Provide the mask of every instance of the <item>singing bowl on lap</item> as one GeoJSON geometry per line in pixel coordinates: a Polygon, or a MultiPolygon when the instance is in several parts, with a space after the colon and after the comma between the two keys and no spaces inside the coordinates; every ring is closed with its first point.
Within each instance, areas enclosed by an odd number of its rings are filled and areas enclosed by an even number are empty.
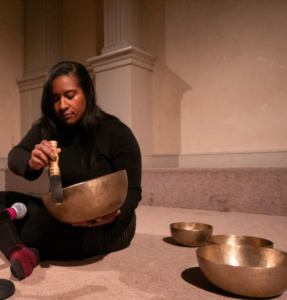
{"type": "Polygon", "coordinates": [[[128,180],[126,170],[122,170],[98,178],[73,185],[65,188],[63,188],[63,205],[54,205],[51,200],[51,193],[49,193],[42,195],[42,200],[45,206],[54,217],[59,220],[66,223],[74,223],[90,221],[110,213],[121,207],[126,198],[128,186],[128,180]]]}
{"type": "Polygon", "coordinates": [[[244,245],[255,246],[260,247],[273,248],[274,245],[272,241],[265,239],[257,237],[246,236],[236,235],[214,235],[206,238],[207,242],[208,245],[217,244],[223,244],[240,245],[244,245]]]}
{"type": "Polygon", "coordinates": [[[283,293],[287,288],[287,253],[273,249],[242,245],[234,245],[225,244],[221,245],[207,245],[196,250],[197,258],[200,268],[209,281],[218,287],[228,292],[247,297],[261,298],[277,296],[283,293]]]}

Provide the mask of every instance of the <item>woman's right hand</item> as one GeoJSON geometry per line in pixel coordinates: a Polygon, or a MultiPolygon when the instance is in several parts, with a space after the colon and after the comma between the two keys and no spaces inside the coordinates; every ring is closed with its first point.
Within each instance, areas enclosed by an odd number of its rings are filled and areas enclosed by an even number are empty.
{"type": "MultiPolygon", "coordinates": [[[[56,160],[56,156],[54,151],[53,148],[48,141],[44,140],[39,144],[35,145],[35,147],[31,154],[31,159],[29,160],[27,168],[28,168],[28,171],[38,170],[44,167],[48,167],[49,166],[49,162],[50,160],[54,161],[56,160]]],[[[58,155],[61,151],[61,149],[57,148],[58,155]]]]}

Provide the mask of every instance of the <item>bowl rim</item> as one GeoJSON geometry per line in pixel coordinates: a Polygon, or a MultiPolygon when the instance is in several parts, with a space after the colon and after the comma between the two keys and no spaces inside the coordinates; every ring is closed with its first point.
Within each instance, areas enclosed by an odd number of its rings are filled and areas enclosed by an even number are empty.
{"type": "Polygon", "coordinates": [[[262,251],[272,251],[280,253],[282,253],[287,256],[287,252],[282,251],[280,250],[262,247],[253,246],[247,245],[240,245],[222,244],[218,244],[208,245],[206,244],[205,246],[201,247],[196,250],[196,256],[201,258],[202,259],[207,261],[216,265],[225,266],[235,268],[241,268],[259,270],[269,270],[273,269],[286,267],[287,269],[287,265],[285,266],[264,267],[241,266],[234,266],[234,265],[218,263],[206,258],[201,256],[198,252],[206,247],[229,247],[248,248],[254,248],[258,249],[259,248],[264,250],[262,251]]]}
{"type": "MultiPolygon", "coordinates": [[[[85,181],[71,185],[61,189],[63,190],[61,191],[65,191],[76,186],[77,186],[81,185],[85,183],[85,184],[89,184],[89,183],[98,179],[101,178],[108,176],[110,176],[117,173],[124,171],[125,171],[126,174],[126,169],[124,169],[114,172],[104,175],[98,177],[85,181]]],[[[45,193],[40,196],[46,196],[52,193],[50,192],[46,193],[45,193]]]]}
{"type": "MultiPolygon", "coordinates": [[[[264,238],[252,236],[243,235],[227,234],[215,234],[217,235],[213,235],[206,238],[208,242],[209,241],[214,242],[216,245],[217,243],[211,240],[213,236],[214,237],[222,237],[226,236],[235,237],[240,237],[253,238],[260,239],[264,241],[266,241],[272,244],[273,245],[275,244],[270,240],[264,238]]],[[[223,245],[221,244],[220,244],[218,245],[223,245]]],[[[253,246],[251,245],[250,245],[248,246],[253,246]]],[[[257,245],[256,247],[258,247],[257,245]]]]}
{"type": "Polygon", "coordinates": [[[186,229],[180,229],[173,226],[176,224],[184,224],[182,223],[187,224],[185,223],[190,224],[188,223],[192,224],[196,224],[203,225],[207,226],[207,228],[199,230],[196,230],[197,231],[203,231],[213,229],[213,226],[209,224],[196,222],[175,222],[170,224],[170,229],[174,229],[184,231],[194,231],[194,230],[186,229]]]}

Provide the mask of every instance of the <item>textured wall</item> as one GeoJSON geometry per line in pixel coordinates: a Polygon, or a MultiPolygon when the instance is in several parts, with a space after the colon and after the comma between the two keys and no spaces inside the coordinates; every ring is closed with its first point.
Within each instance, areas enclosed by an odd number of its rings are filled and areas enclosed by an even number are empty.
{"type": "Polygon", "coordinates": [[[20,98],[16,79],[21,77],[23,73],[23,50],[24,46],[23,33],[23,6],[21,0],[12,0],[10,1],[1,1],[0,18],[0,71],[0,89],[1,93],[0,102],[0,146],[0,157],[7,157],[9,151],[15,143],[18,143],[20,138],[20,98]]]}
{"type": "Polygon", "coordinates": [[[143,192],[141,204],[153,206],[172,207],[212,210],[226,212],[236,212],[287,216],[287,189],[285,183],[287,179],[287,168],[243,168],[195,169],[162,169],[144,169],[142,183],[143,192]]]}

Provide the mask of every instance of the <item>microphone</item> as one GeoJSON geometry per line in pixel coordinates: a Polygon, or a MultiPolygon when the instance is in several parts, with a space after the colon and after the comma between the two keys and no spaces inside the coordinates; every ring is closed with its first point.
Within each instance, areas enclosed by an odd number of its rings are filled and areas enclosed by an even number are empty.
{"type": "Polygon", "coordinates": [[[22,203],[16,203],[10,208],[8,208],[0,213],[0,224],[2,224],[15,219],[21,219],[26,215],[27,211],[27,210],[26,206],[22,203]]]}

